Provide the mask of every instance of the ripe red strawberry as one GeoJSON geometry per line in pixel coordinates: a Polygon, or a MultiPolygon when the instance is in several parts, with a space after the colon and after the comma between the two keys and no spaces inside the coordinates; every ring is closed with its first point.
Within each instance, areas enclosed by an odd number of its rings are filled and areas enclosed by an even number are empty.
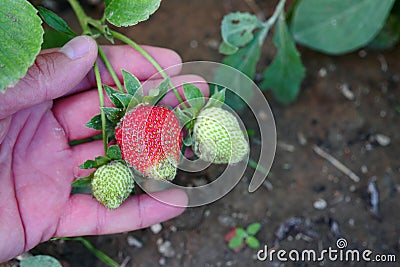
{"type": "Polygon", "coordinates": [[[178,118],[172,111],[164,107],[144,105],[139,105],[134,109],[126,113],[115,130],[115,135],[117,142],[120,147],[123,159],[130,165],[146,177],[152,178],[160,180],[163,179],[172,180],[176,174],[176,167],[179,160],[182,141],[181,131],[178,118]]]}

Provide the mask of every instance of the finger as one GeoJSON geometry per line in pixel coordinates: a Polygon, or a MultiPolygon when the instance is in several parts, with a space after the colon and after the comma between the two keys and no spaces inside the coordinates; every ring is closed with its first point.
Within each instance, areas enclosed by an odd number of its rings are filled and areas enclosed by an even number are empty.
{"type": "MultiPolygon", "coordinates": [[[[111,64],[120,81],[122,82],[122,70],[125,70],[135,75],[139,80],[143,81],[152,78],[160,78],[160,75],[154,75],[158,72],[154,66],[141,54],[131,47],[126,45],[119,46],[101,46],[104,52],[111,64]]],[[[182,61],[179,55],[175,52],[169,49],[149,46],[141,46],[148,54],[154,58],[156,62],[160,65],[162,69],[166,69],[166,74],[170,76],[174,76],[179,74],[181,70],[181,66],[182,61]]],[[[96,86],[95,76],[93,71],[91,71],[79,85],[74,88],[74,92],[85,90],[96,86]]],[[[100,59],[98,60],[102,83],[109,85],[115,85],[115,83],[108,71],[100,59]]]]}
{"type": "Polygon", "coordinates": [[[104,149],[103,142],[102,140],[98,140],[96,141],[90,142],[74,146],[71,148],[72,152],[73,164],[73,172],[75,177],[83,177],[88,175],[94,170],[84,170],[77,167],[82,164],[87,160],[90,159],[94,159],[95,157],[104,155],[104,149]]]}
{"type": "MultiPolygon", "coordinates": [[[[115,210],[109,210],[89,195],[76,194],[72,195],[60,218],[55,235],[57,237],[109,234],[135,230],[147,227],[158,222],[164,221],[179,215],[184,211],[184,208],[172,206],[158,201],[148,195],[143,194],[128,198],[120,207],[115,210]]],[[[177,190],[169,190],[155,193],[154,194],[157,198],[161,198],[171,203],[176,203],[182,206],[187,205],[188,201],[187,195],[183,191],[177,190]]]]}
{"type": "MultiPolygon", "coordinates": [[[[90,90],[59,100],[54,104],[53,111],[56,118],[64,129],[67,135],[69,140],[75,140],[89,137],[101,133],[83,125],[89,121],[92,117],[100,112],[98,96],[96,90],[90,90]]],[[[182,76],[171,77],[171,82],[176,86],[182,97],[183,95],[183,90],[181,85],[185,82],[194,84],[201,89],[205,96],[209,96],[209,90],[207,85],[203,78],[195,75],[182,75],[182,76]]],[[[179,103],[171,90],[162,102],[163,104],[167,104],[173,106],[179,103]]],[[[162,80],[156,80],[153,82],[145,82],[144,85],[147,89],[157,86],[162,80]]],[[[106,96],[105,98],[106,102],[106,106],[112,105],[106,96]]]]}
{"type": "Polygon", "coordinates": [[[27,73],[13,88],[9,88],[4,94],[0,94],[0,119],[7,117],[19,110],[29,107],[47,100],[52,100],[65,94],[75,87],[84,78],[91,68],[97,56],[97,46],[95,41],[91,38],[87,36],[79,36],[67,43],[64,47],[57,51],[38,55],[33,65],[29,68],[27,73]]]}

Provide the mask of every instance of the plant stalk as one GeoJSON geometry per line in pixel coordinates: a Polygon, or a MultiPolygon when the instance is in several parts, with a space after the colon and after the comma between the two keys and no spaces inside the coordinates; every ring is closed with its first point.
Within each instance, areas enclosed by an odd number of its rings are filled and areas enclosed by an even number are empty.
{"type": "Polygon", "coordinates": [[[255,170],[257,170],[261,172],[267,176],[269,173],[266,168],[261,165],[260,165],[255,161],[253,159],[249,158],[248,161],[248,165],[255,170]]]}
{"type": "Polygon", "coordinates": [[[107,151],[107,144],[106,125],[106,120],[105,113],[103,109],[104,105],[104,97],[101,79],[100,73],[97,62],[96,61],[94,65],[94,69],[96,80],[99,98],[101,112],[102,132],[102,136],[104,147],[104,152],[106,155],[107,151]]]}
{"type": "MultiPolygon", "coordinates": [[[[155,60],[151,55],[150,55],[142,48],[135,42],[126,36],[118,32],[111,30],[111,34],[117,39],[118,39],[134,48],[136,50],[148,60],[156,69],[161,74],[164,79],[168,79],[168,76],[161,67],[155,60]]],[[[181,96],[170,80],[170,86],[171,86],[174,93],[180,104],[184,105],[186,106],[181,96]]]]}
{"type": "Polygon", "coordinates": [[[280,0],[273,14],[267,21],[263,23],[264,27],[261,31],[261,33],[259,39],[260,43],[262,44],[267,36],[270,29],[276,22],[280,15],[284,12],[284,8],[286,1],[287,0],[280,0]]]}
{"type": "Polygon", "coordinates": [[[87,34],[91,33],[90,29],[87,22],[87,16],[83,9],[77,0],[68,0],[68,1],[75,13],[77,17],[83,31],[82,34],[87,34]]]}
{"type": "Polygon", "coordinates": [[[107,57],[104,53],[100,46],[98,46],[98,53],[100,57],[104,63],[114,82],[120,92],[124,93],[124,88],[123,88],[121,83],[119,80],[119,79],[107,57]]]}

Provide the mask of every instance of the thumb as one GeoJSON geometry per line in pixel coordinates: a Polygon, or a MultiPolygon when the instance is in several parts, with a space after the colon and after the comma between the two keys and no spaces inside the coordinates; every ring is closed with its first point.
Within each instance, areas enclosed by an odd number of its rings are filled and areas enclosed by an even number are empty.
{"type": "Polygon", "coordinates": [[[86,75],[92,67],[97,57],[97,44],[93,39],[87,36],[79,36],[70,41],[57,51],[44,51],[36,57],[34,64],[28,70],[27,74],[12,88],[8,88],[4,94],[0,94],[0,119],[7,117],[22,109],[32,106],[39,103],[57,98],[67,93],[77,85],[86,75]]]}

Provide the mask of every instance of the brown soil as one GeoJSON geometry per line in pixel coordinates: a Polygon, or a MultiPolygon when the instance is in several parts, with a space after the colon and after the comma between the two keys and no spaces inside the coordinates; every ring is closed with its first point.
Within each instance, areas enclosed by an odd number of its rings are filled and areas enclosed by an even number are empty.
{"type": "MultiPolygon", "coordinates": [[[[130,256],[127,266],[218,266],[279,266],[278,262],[258,262],[254,256],[257,251],[246,247],[237,253],[230,250],[224,240],[224,235],[237,225],[245,226],[257,221],[263,225],[257,236],[261,243],[272,247],[276,238],[275,234],[279,226],[291,217],[300,217],[303,223],[283,237],[278,246],[286,251],[293,248],[304,249],[336,248],[336,241],[339,236],[332,225],[338,225],[341,234],[348,242],[348,248],[364,250],[370,249],[375,253],[394,254],[400,262],[400,214],[398,207],[400,200],[400,112],[400,46],[390,51],[381,52],[359,51],[349,55],[332,57],[300,47],[307,74],[298,100],[290,106],[283,106],[275,102],[270,94],[266,93],[275,117],[279,144],[269,180],[273,188],[262,187],[254,193],[248,193],[247,189],[252,169],[248,171],[239,184],[225,197],[207,206],[188,209],[182,216],[164,223],[162,231],[156,235],[149,229],[107,236],[89,237],[95,246],[120,263],[130,256]],[[360,182],[355,182],[313,151],[313,145],[318,145],[353,171],[361,178],[360,182]],[[368,184],[372,177],[376,177],[376,184],[379,191],[379,218],[369,211],[368,184]],[[158,239],[169,240],[173,249],[167,257],[158,252],[158,239]],[[382,146],[374,139],[378,133],[390,137],[390,144],[382,146]],[[127,245],[127,236],[133,236],[143,243],[142,248],[127,245]],[[354,94],[354,100],[347,99],[339,89],[346,85],[354,94]],[[319,199],[325,200],[327,205],[324,209],[318,210],[312,205],[319,199]],[[303,135],[308,143],[300,144],[298,135],[303,135]]],[[[168,47],[180,53],[184,61],[200,60],[221,61],[222,57],[218,52],[220,37],[219,25],[224,14],[237,10],[254,12],[245,1],[223,0],[169,0],[163,2],[160,9],[150,20],[130,29],[123,29],[127,34],[139,43],[168,47]]],[[[70,242],[48,242],[37,247],[33,252],[53,255],[72,266],[106,266],[80,244],[70,242]]],[[[259,66],[261,70],[271,62],[274,50],[270,40],[265,46],[259,66]]],[[[276,1],[256,1],[265,16],[270,16],[276,1]]],[[[287,264],[284,266],[317,266],[317,263],[300,262],[287,264]]],[[[349,264],[329,261],[319,264],[327,266],[343,266],[349,264]]],[[[64,15],[68,21],[74,17],[66,11],[64,15]]],[[[212,178],[215,172],[212,168],[208,174],[212,178]]]]}

